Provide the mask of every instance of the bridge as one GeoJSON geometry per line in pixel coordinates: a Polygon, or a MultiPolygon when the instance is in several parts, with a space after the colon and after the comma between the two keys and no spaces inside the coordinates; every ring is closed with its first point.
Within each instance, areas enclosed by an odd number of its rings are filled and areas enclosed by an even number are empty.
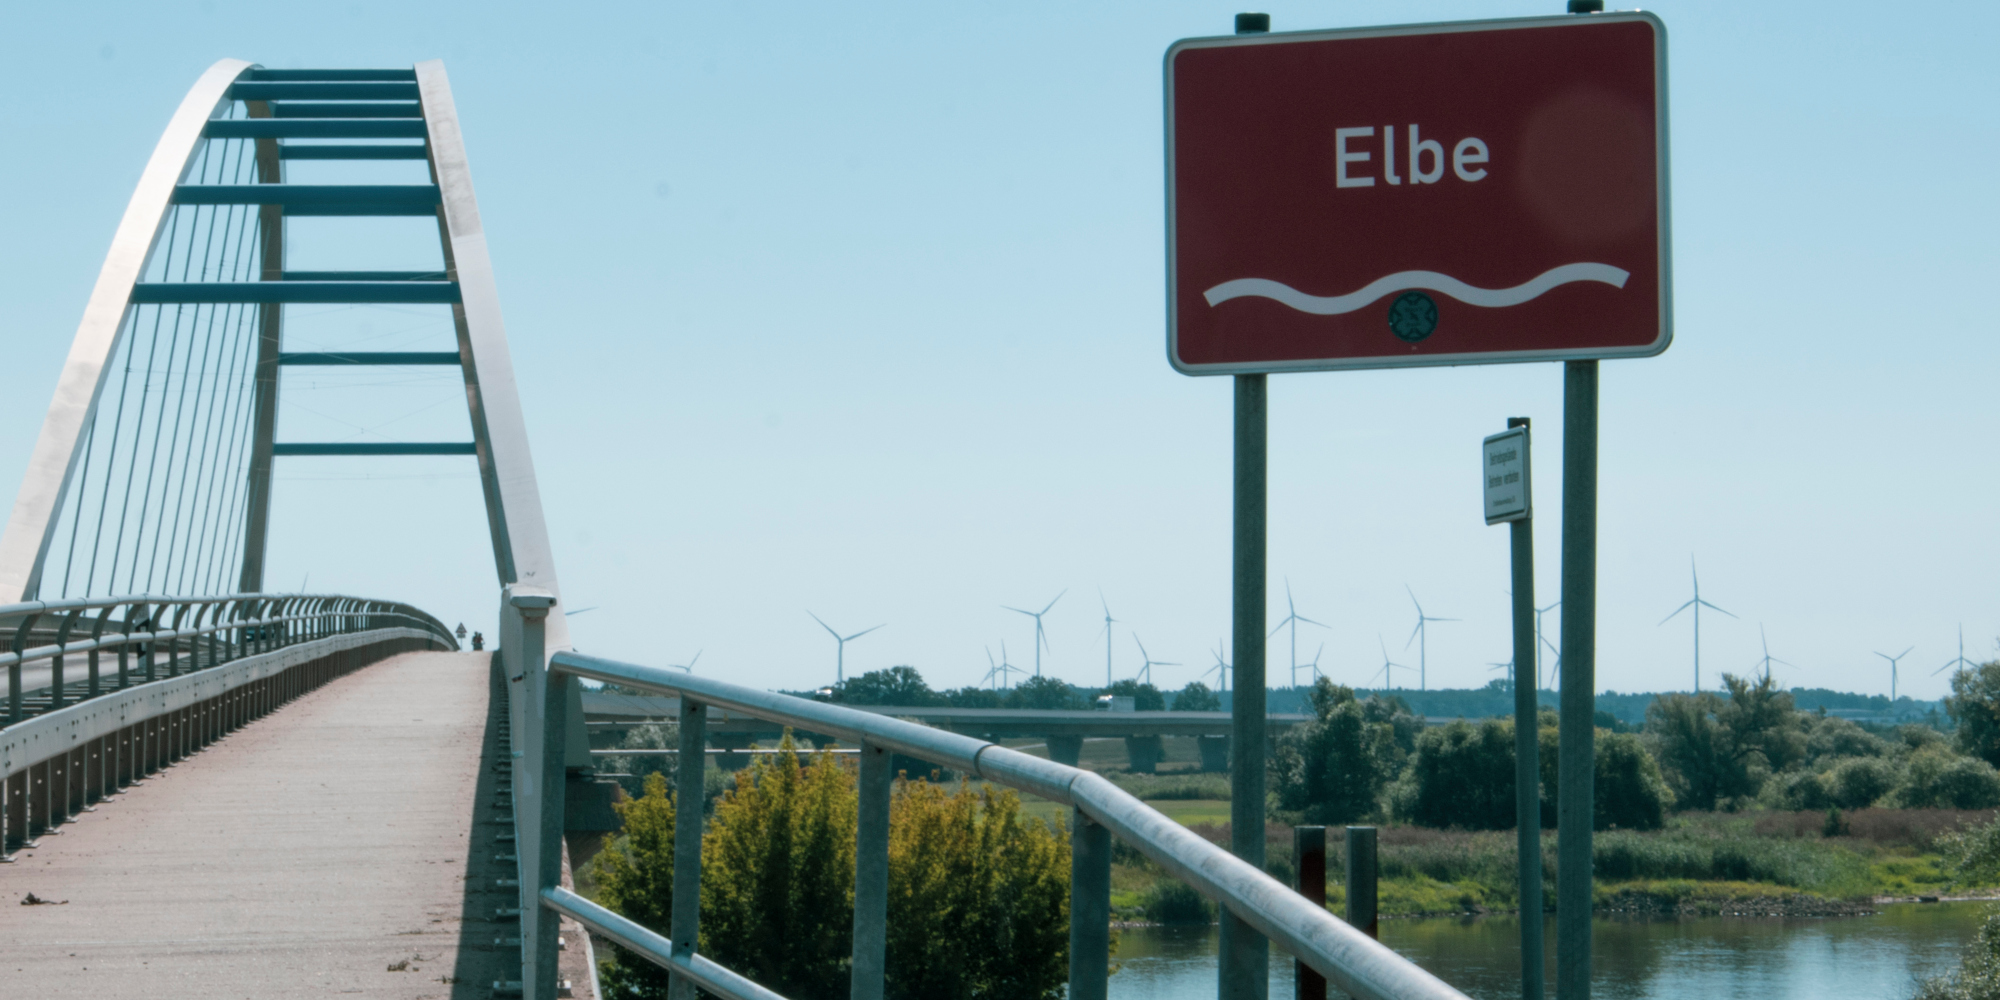
{"type": "MultiPolygon", "coordinates": [[[[884,996],[890,761],[903,754],[1070,807],[1069,997],[1092,1000],[1108,990],[1111,838],[1116,837],[1218,903],[1239,926],[1218,985],[1229,996],[1262,997],[1271,943],[1337,988],[1364,998],[1459,998],[1463,995],[1244,861],[1197,837],[1076,763],[1075,747],[1090,734],[1132,738],[1135,764],[1164,736],[1197,736],[1218,755],[1298,719],[1194,713],[1054,713],[855,710],[654,667],[583,657],[570,649],[526,428],[459,117],[442,63],[394,69],[269,69],[230,58],[203,73],[168,122],[112,237],[0,540],[0,663],[6,666],[0,773],[0,885],[22,905],[8,905],[6,983],[21,996],[322,995],[596,997],[595,950],[609,942],[670,971],[676,996],[777,997],[700,952],[701,823],[674,829],[675,903],[669,927],[640,926],[574,892],[570,853],[604,805],[591,778],[584,680],[620,685],[678,722],[679,754],[704,756],[790,726],[854,748],[859,776],[851,996],[884,996]],[[266,584],[274,466],[323,456],[459,456],[477,466],[491,543],[501,625],[497,652],[466,652],[444,623],[415,605],[385,597],[275,591],[266,584]],[[465,391],[469,441],[278,441],[278,405],[287,369],[457,367],[465,391]],[[288,306],[333,304],[448,309],[455,351],[287,351],[288,306]],[[434,219],[438,264],[428,269],[303,270],[290,218],[434,219]],[[1012,734],[1046,739],[1047,758],[993,743],[1012,734]]],[[[701,799],[703,770],[679,768],[681,801],[701,799]]]]}

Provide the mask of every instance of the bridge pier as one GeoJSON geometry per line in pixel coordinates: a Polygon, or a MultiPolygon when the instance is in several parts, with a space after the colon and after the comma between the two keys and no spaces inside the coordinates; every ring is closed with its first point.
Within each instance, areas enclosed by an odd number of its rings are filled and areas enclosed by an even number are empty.
{"type": "Polygon", "coordinates": [[[1083,740],[1082,736],[1050,736],[1045,738],[1049,759],[1058,763],[1074,767],[1079,765],[1080,755],[1083,740]]]}
{"type": "Polygon", "coordinates": [[[1200,756],[1201,771],[1211,773],[1220,773],[1227,772],[1229,768],[1230,737],[1226,736],[1203,736],[1196,738],[1200,756]]]}
{"type": "Polygon", "coordinates": [[[1158,764],[1163,757],[1163,739],[1159,736],[1131,736],[1124,739],[1128,756],[1128,766],[1133,773],[1156,774],[1158,764]]]}

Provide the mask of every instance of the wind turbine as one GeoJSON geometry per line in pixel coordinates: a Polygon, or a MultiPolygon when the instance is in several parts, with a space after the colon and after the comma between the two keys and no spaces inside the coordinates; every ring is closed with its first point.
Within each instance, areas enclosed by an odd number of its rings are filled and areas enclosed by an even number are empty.
{"type": "Polygon", "coordinates": [[[1279,622],[1270,634],[1274,636],[1288,625],[1291,629],[1290,644],[1290,674],[1291,686],[1295,688],[1297,684],[1296,672],[1299,665],[1297,655],[1297,625],[1303,623],[1327,628],[1324,624],[1297,614],[1287,578],[1286,589],[1288,616],[1279,622]]]}
{"type": "Polygon", "coordinates": [[[1392,668],[1410,669],[1405,665],[1393,663],[1386,651],[1386,644],[1378,632],[1378,644],[1382,651],[1384,659],[1380,671],[1375,675],[1383,678],[1386,684],[1393,684],[1392,668]]]}
{"type": "Polygon", "coordinates": [[[1890,662],[1892,674],[1891,698],[1892,706],[1896,699],[1897,677],[1897,670],[1898,662],[1913,650],[1914,645],[1893,657],[1878,651],[1874,654],[1881,657],[1890,662]]]}
{"type": "Polygon", "coordinates": [[[1324,643],[1322,643],[1315,652],[1315,656],[1309,665],[1312,677],[1315,681],[1324,676],[1319,667],[1319,662],[1324,649],[1324,643]]]}
{"type": "Polygon", "coordinates": [[[1179,663],[1164,661],[1152,661],[1139,637],[1134,633],[1135,643],[1139,646],[1142,656],[1143,665],[1140,671],[1136,674],[1134,678],[1143,678],[1146,683],[1151,683],[1150,667],[1156,665],[1180,665],[1179,663]]]}
{"type": "Polygon", "coordinates": [[[1106,643],[1107,688],[1113,683],[1113,658],[1112,654],[1113,632],[1113,626],[1116,621],[1108,610],[1108,602],[1105,602],[1102,592],[1099,593],[1104,612],[1104,635],[1106,643]]]}
{"type": "Polygon", "coordinates": [[[1947,669],[1958,668],[1955,674],[1962,671],[1967,667],[1974,667],[1978,666],[1963,655],[1963,628],[1961,623],[1958,634],[1958,655],[1952,660],[1948,662],[1933,672],[1933,676],[1947,669]]]}
{"type": "Polygon", "coordinates": [[[1005,678],[1006,672],[1001,665],[994,660],[990,647],[986,647],[985,651],[989,661],[989,670],[982,676],[981,683],[991,682],[995,691],[999,690],[1002,682],[1005,678]]]}
{"type": "Polygon", "coordinates": [[[668,664],[667,666],[674,669],[680,669],[691,674],[694,665],[698,662],[700,656],[703,651],[699,650],[687,664],[668,664]]]}
{"type": "Polygon", "coordinates": [[[1701,690],[1700,686],[1699,653],[1699,612],[1703,606],[1734,618],[1737,616],[1701,598],[1699,594],[1698,575],[1695,570],[1694,561],[1691,556],[1691,577],[1693,581],[1693,597],[1660,622],[1661,626],[1684,610],[1693,609],[1694,637],[1694,689],[1697,693],[1701,690]]]}
{"type": "Polygon", "coordinates": [[[844,646],[847,641],[851,641],[880,628],[884,627],[886,623],[881,624],[844,637],[822,620],[818,619],[817,615],[809,611],[809,615],[837,639],[837,682],[844,681],[844,646]]]}
{"type": "Polygon", "coordinates": [[[1420,662],[1419,666],[1420,680],[1419,691],[1426,690],[1427,660],[1427,623],[1431,621],[1454,622],[1459,619],[1427,616],[1414,595],[1413,590],[1406,584],[1407,589],[1418,612],[1418,622],[1406,644],[1406,649],[1410,642],[1418,642],[1420,650],[1420,662]]]}
{"type": "Polygon", "coordinates": [[[1231,665],[1225,661],[1222,651],[1223,645],[1219,638],[1217,648],[1213,653],[1216,661],[1214,666],[1205,670],[1201,676],[1205,677],[1212,673],[1217,674],[1218,684],[1218,691],[1227,691],[1231,669],[1231,665]]]}
{"type": "Polygon", "coordinates": [[[1560,647],[1543,636],[1542,615],[1561,605],[1560,599],[1546,607],[1535,609],[1537,645],[1536,650],[1536,684],[1540,685],[1544,676],[1542,669],[1541,649],[1545,646],[1556,655],[1556,659],[1547,676],[1553,681],[1560,667],[1561,657],[1560,647]]]}
{"type": "Polygon", "coordinates": [[[1764,626],[1760,622],[1760,641],[1762,645],[1764,655],[1757,663],[1763,668],[1765,681],[1770,680],[1770,667],[1773,662],[1795,668],[1793,664],[1773,657],[1769,654],[1768,643],[1765,633],[1764,626]]]}
{"type": "Polygon", "coordinates": [[[1489,670],[1505,670],[1507,682],[1510,690],[1516,682],[1513,660],[1502,662],[1488,661],[1489,670]]]}
{"type": "Polygon", "coordinates": [[[1003,605],[1003,608],[1032,617],[1035,621],[1035,676],[1041,676],[1041,653],[1047,645],[1042,618],[1066,592],[1066,587],[1040,611],[1035,612],[1003,605]]]}

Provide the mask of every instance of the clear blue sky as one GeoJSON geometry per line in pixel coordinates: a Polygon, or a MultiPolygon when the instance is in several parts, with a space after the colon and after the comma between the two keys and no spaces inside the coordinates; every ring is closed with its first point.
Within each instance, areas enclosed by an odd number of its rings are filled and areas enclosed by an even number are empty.
{"type": "MultiPolygon", "coordinates": [[[[221,56],[292,66],[388,66],[444,58],[465,126],[566,595],[581,649],[642,662],[686,662],[748,684],[793,688],[831,680],[834,645],[806,610],[848,631],[889,623],[849,649],[850,671],[910,662],[939,686],[975,683],[1004,639],[1015,664],[1029,663],[1030,621],[999,607],[1055,605],[1045,670],[1079,683],[1103,682],[1100,589],[1117,618],[1117,672],[1136,669],[1135,628],[1174,687],[1196,676],[1228,628],[1229,382],[1176,375],[1163,360],[1160,55],[1177,37],[1228,32],[1235,7],[1213,4],[200,4],[21,6],[0,35],[0,121],[10,139],[0,274],[10,391],[0,395],[0,479],[13,489],[119,214],[170,113],[201,70],[221,56]]],[[[1700,560],[1704,596],[1741,617],[1704,616],[1704,677],[1751,666],[1765,625],[1782,682],[1886,692],[1885,653],[1914,644],[1903,691],[1936,698],[1962,622],[1969,655],[1992,657],[2000,624],[1995,507],[1996,251],[2000,6],[1665,2],[1656,8],[1670,28],[1677,336],[1666,355],[1603,370],[1599,689],[1652,690],[1690,685],[1689,627],[1657,622],[1688,597],[1690,555],[1700,560]]],[[[1275,623],[1288,577],[1331,677],[1358,685],[1379,666],[1378,633],[1403,663],[1412,586],[1436,616],[1428,653],[1432,686],[1478,686],[1507,654],[1505,530],[1480,523],[1476,443],[1514,414],[1537,422],[1540,601],[1556,595],[1561,369],[1535,366],[1280,376],[1272,381],[1270,559],[1275,623]]],[[[476,480],[462,458],[281,465],[270,583],[403,598],[490,632],[496,598],[476,480]]],[[[462,398],[438,378],[396,384],[289,380],[280,440],[316,440],[343,426],[405,441],[463,434],[462,398]]],[[[1561,3],[1466,3],[1294,3],[1268,8],[1279,30],[1558,12],[1561,3]]],[[[446,333],[435,315],[362,310],[294,320],[296,342],[428,346],[446,333]]]]}

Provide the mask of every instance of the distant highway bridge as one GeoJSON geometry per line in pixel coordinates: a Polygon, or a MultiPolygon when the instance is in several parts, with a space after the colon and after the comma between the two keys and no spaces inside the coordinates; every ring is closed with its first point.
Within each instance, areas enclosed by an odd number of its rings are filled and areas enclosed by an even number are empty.
{"type": "MultiPolygon", "coordinates": [[[[566,837],[603,806],[591,777],[582,678],[673,697],[682,754],[739,747],[784,727],[826,735],[858,750],[859,797],[851,996],[879,1000],[884,987],[890,759],[905,754],[1072,807],[1070,997],[1102,1000],[1109,967],[1110,838],[1116,836],[1217,902],[1247,926],[1355,997],[1459,1000],[1463,995],[1263,874],[1073,764],[1082,738],[1104,732],[1133,740],[1135,765],[1166,735],[1195,735],[1219,765],[1227,716],[1205,713],[866,712],[571,652],[528,437],[460,122],[442,63],[391,69],[270,69],[226,58],[203,73],[175,111],[133,191],[87,303],[0,541],[0,665],[6,666],[0,761],[0,885],[22,905],[7,905],[8,989],[23,996],[127,997],[310,996],[595,997],[594,940],[610,940],[672,971],[678,996],[777,997],[699,953],[700,824],[675,831],[676,908],[669,928],[640,927],[572,892],[566,837]],[[479,470],[501,618],[498,654],[466,654],[441,621],[408,603],[363,596],[271,592],[265,581],[274,465],[322,456],[463,456],[479,470]],[[286,369],[456,367],[469,411],[470,441],[278,440],[278,403],[286,369]],[[284,328],[300,304],[448,310],[456,349],[428,351],[288,351],[284,328]],[[342,271],[294,266],[315,253],[289,219],[325,217],[434,219],[439,256],[422,270],[363,260],[342,271]],[[1053,761],[987,742],[1011,734],[1046,738],[1053,761]]],[[[701,797],[702,769],[680,768],[682,801],[701,797]]],[[[1262,982],[1242,980],[1231,991],[1259,996],[1262,982]]]]}

